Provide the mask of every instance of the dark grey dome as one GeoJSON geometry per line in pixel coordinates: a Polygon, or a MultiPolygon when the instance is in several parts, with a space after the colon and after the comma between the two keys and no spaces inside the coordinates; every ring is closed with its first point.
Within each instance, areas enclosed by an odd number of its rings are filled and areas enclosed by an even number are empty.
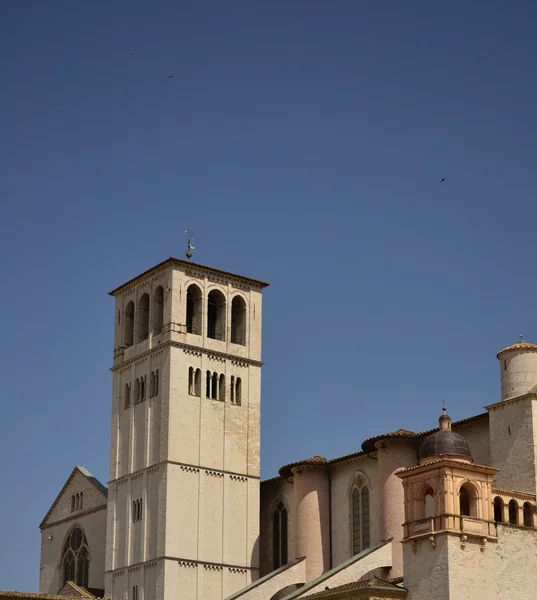
{"type": "Polygon", "coordinates": [[[446,454],[463,456],[471,458],[471,455],[467,441],[460,435],[449,429],[444,430],[440,430],[430,435],[424,439],[419,448],[419,458],[422,458],[446,454]]]}

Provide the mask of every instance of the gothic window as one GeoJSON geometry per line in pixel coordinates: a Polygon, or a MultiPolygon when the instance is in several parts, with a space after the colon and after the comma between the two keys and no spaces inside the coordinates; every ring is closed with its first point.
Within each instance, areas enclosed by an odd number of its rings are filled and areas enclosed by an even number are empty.
{"type": "Polygon", "coordinates": [[[518,524],[518,505],[516,501],[514,500],[510,500],[508,507],[509,521],[510,524],[518,524]]]}
{"type": "Polygon", "coordinates": [[[218,395],[218,399],[221,401],[225,401],[225,378],[224,374],[221,374],[219,378],[218,395]]]}
{"type": "Polygon", "coordinates": [[[71,500],[71,512],[74,512],[75,510],[75,504],[76,502],[75,495],[72,495],[71,500]]]}
{"type": "Polygon", "coordinates": [[[159,392],[159,369],[156,369],[155,373],[154,384],[154,396],[158,396],[159,392]]]}
{"type": "Polygon", "coordinates": [[[225,319],[226,304],[224,295],[219,290],[213,290],[208,294],[207,317],[207,337],[218,340],[225,340],[225,330],[226,326],[225,319]]]}
{"type": "Polygon", "coordinates": [[[140,378],[140,402],[141,402],[145,401],[146,397],[145,398],[146,390],[146,376],[144,376],[140,378]]]}
{"type": "Polygon", "coordinates": [[[503,522],[503,515],[504,505],[503,501],[501,497],[495,497],[494,500],[493,504],[494,512],[494,521],[497,522],[503,522]]]}
{"type": "Polygon", "coordinates": [[[138,591],[138,586],[136,585],[134,586],[132,586],[132,593],[131,600],[139,600],[138,591]]]}
{"type": "Polygon", "coordinates": [[[157,335],[161,333],[163,322],[164,294],[162,286],[158,286],[154,292],[153,297],[153,301],[152,305],[153,315],[152,322],[153,320],[153,335],[157,335]]]}
{"type": "Polygon", "coordinates": [[[523,506],[523,516],[524,526],[528,527],[532,527],[533,525],[533,519],[532,514],[533,512],[531,504],[527,502],[525,502],[523,506]]]}
{"type": "Polygon", "coordinates": [[[146,292],[140,298],[138,303],[137,322],[137,341],[140,342],[148,338],[149,332],[149,296],[146,292]]]}
{"type": "Polygon", "coordinates": [[[79,509],[82,509],[83,507],[83,493],[82,491],[79,495],[79,509]]]}
{"type": "Polygon", "coordinates": [[[89,552],[86,537],[80,527],[75,527],[68,535],[63,551],[62,562],[62,568],[63,578],[62,587],[67,581],[71,581],[76,584],[87,588],[89,579],[89,552]]]}
{"type": "Polygon", "coordinates": [[[231,330],[231,342],[237,344],[246,345],[246,304],[244,300],[241,296],[235,296],[232,301],[231,330]]]}
{"type": "Polygon", "coordinates": [[[124,328],[124,345],[127,347],[132,346],[133,342],[134,324],[134,314],[135,310],[133,301],[130,301],[127,305],[125,309],[124,328]]]}
{"type": "Polygon", "coordinates": [[[196,285],[192,284],[187,288],[186,309],[186,327],[187,333],[201,334],[201,297],[202,297],[200,288],[196,285]]]}
{"type": "Polygon", "coordinates": [[[287,510],[282,502],[279,502],[276,509],[273,514],[273,569],[277,569],[283,565],[287,564],[288,558],[288,536],[287,532],[288,526],[288,514],[287,510]]]}
{"type": "Polygon", "coordinates": [[[352,488],[351,495],[352,525],[352,549],[354,555],[366,549],[370,546],[370,491],[365,476],[359,474],[352,488]]]}
{"type": "Polygon", "coordinates": [[[129,383],[125,383],[124,394],[124,408],[127,409],[130,407],[130,398],[131,384],[129,383]]]}
{"type": "Polygon", "coordinates": [[[234,404],[235,404],[235,377],[233,376],[231,376],[230,381],[230,402],[234,404]]]}

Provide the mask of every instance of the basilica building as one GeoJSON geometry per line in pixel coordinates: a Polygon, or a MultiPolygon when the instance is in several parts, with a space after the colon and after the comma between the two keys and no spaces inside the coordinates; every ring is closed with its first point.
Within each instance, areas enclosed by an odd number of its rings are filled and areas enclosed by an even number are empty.
{"type": "Polygon", "coordinates": [[[497,353],[500,376],[499,397],[478,414],[453,422],[444,409],[435,428],[421,433],[402,429],[385,433],[374,431],[353,454],[340,457],[291,457],[274,478],[260,482],[260,444],[262,293],[268,283],[171,257],[109,292],[115,303],[109,482],[104,486],[85,467],[75,467],[41,523],[40,595],[19,595],[0,591],[0,598],[105,597],[127,600],[308,600],[320,599],[495,600],[535,600],[537,596],[537,346],[521,340],[497,353]]]}

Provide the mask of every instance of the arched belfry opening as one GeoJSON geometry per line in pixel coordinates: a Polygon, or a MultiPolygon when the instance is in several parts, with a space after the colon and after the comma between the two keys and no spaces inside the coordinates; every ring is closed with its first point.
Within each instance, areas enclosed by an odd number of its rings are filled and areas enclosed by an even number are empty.
{"type": "Polygon", "coordinates": [[[201,313],[202,315],[201,306],[202,296],[200,288],[196,284],[192,284],[187,288],[186,301],[186,332],[199,335],[201,334],[201,313]]]}
{"type": "Polygon", "coordinates": [[[463,516],[467,516],[478,517],[478,499],[476,490],[474,486],[468,483],[464,483],[459,490],[459,514],[463,516]]]}
{"type": "Polygon", "coordinates": [[[504,510],[504,503],[501,497],[498,496],[494,498],[493,505],[494,521],[500,523],[504,520],[503,514],[504,510]]]}
{"type": "Polygon", "coordinates": [[[231,320],[231,342],[237,344],[246,345],[246,301],[240,296],[235,296],[232,301],[231,320]]]}
{"type": "Polygon", "coordinates": [[[140,298],[138,303],[137,324],[137,342],[140,342],[148,338],[149,332],[149,312],[150,302],[148,293],[144,293],[140,298]]]}
{"type": "Polygon", "coordinates": [[[158,286],[155,290],[153,294],[152,310],[153,314],[152,317],[152,325],[153,323],[152,331],[153,335],[157,335],[161,333],[163,322],[164,296],[164,291],[162,286],[158,286]]]}
{"type": "Polygon", "coordinates": [[[208,294],[207,317],[207,337],[217,340],[225,341],[226,319],[226,303],[224,294],[218,290],[213,290],[208,294]]]}
{"type": "Polygon", "coordinates": [[[133,301],[129,301],[125,309],[124,320],[124,346],[129,347],[133,345],[134,331],[134,323],[135,307],[133,301]]]}
{"type": "Polygon", "coordinates": [[[66,582],[70,581],[80,586],[87,588],[89,581],[89,551],[86,537],[81,527],[76,525],[67,536],[64,546],[62,557],[62,587],[66,582]]]}

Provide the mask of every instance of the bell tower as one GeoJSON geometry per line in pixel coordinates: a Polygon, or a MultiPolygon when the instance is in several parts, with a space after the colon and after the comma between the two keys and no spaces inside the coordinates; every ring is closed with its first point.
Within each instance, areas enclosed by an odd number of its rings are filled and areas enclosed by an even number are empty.
{"type": "Polygon", "coordinates": [[[221,600],[258,578],[259,483],[262,292],[267,283],[177,259],[170,258],[110,292],[115,299],[115,321],[110,474],[108,506],[106,568],[106,595],[125,600],[161,600],[171,596],[185,600],[221,600]]]}

